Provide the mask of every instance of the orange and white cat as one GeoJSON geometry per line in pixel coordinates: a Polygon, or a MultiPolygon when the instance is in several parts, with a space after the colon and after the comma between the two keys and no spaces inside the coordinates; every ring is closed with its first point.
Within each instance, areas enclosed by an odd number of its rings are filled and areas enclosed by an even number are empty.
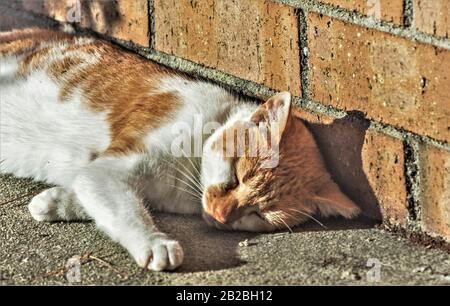
{"type": "MultiPolygon", "coordinates": [[[[299,118],[299,110],[291,106],[291,96],[287,93],[278,94],[262,105],[240,99],[219,86],[186,77],[97,39],[33,28],[24,30],[0,33],[0,171],[57,185],[32,198],[28,208],[36,221],[52,221],[93,219],[99,228],[126,248],[140,266],[153,270],[173,270],[183,262],[183,251],[179,243],[157,229],[148,210],[182,213],[202,213],[207,223],[222,229],[252,231],[271,231],[295,226],[309,219],[313,215],[355,217],[360,209],[340,191],[327,172],[313,137],[299,118]],[[277,134],[271,134],[278,151],[274,167],[261,167],[272,155],[249,155],[246,147],[243,154],[228,156],[220,142],[228,143],[226,136],[248,123],[254,123],[243,138],[267,139],[260,127],[264,126],[271,132],[277,125],[277,134]],[[177,141],[180,134],[174,132],[174,126],[181,126],[194,130],[198,116],[205,122],[218,123],[209,133],[201,132],[200,156],[186,154],[177,141]]],[[[234,137],[232,143],[243,141],[234,137]]]]}

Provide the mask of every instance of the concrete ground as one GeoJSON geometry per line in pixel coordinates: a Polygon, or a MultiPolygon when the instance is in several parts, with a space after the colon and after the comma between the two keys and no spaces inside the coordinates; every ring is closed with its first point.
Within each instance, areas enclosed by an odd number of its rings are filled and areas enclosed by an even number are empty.
{"type": "MultiPolygon", "coordinates": [[[[28,213],[26,205],[34,195],[46,187],[28,180],[4,176],[0,180],[0,285],[41,284],[69,284],[73,270],[66,269],[67,261],[75,256],[81,257],[80,284],[191,285],[242,285],[264,284],[271,285],[294,284],[446,284],[450,285],[450,255],[442,251],[415,245],[404,239],[370,227],[367,223],[362,221],[324,220],[326,230],[314,224],[308,224],[291,233],[257,234],[224,232],[209,228],[200,217],[159,214],[156,218],[160,228],[180,241],[185,250],[186,256],[183,266],[175,272],[150,272],[138,268],[126,251],[97,231],[93,223],[37,223],[28,213]],[[375,263],[375,267],[367,267],[368,263],[375,263]]],[[[34,25],[41,22],[10,10],[0,3],[0,30],[6,30],[34,25]]]]}
{"type": "Polygon", "coordinates": [[[93,223],[40,223],[33,220],[25,206],[33,196],[46,187],[28,180],[4,176],[0,180],[0,284],[68,284],[66,265],[69,259],[77,255],[81,257],[81,284],[176,285],[249,285],[316,284],[320,285],[339,284],[450,284],[450,255],[446,252],[413,244],[404,239],[383,231],[368,227],[364,221],[324,220],[327,230],[311,223],[299,228],[293,233],[284,232],[269,234],[259,234],[224,232],[209,228],[200,217],[159,214],[156,218],[160,228],[179,240],[185,250],[186,256],[184,265],[175,272],[151,272],[140,269],[122,248],[97,231],[93,223]],[[366,266],[370,263],[380,263],[379,269],[366,266]]]}

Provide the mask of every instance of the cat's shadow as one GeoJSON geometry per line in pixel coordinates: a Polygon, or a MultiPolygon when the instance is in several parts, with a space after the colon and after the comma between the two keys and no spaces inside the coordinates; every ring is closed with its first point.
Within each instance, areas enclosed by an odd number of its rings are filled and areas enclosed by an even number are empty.
{"type": "Polygon", "coordinates": [[[181,273],[207,271],[227,269],[239,266],[246,263],[240,259],[237,252],[239,243],[247,239],[254,238],[257,234],[252,233],[234,232],[221,231],[207,225],[205,221],[199,216],[169,214],[163,213],[156,213],[155,218],[159,228],[180,242],[185,252],[185,258],[182,266],[176,272],[181,273]]]}
{"type": "MultiPolygon", "coordinates": [[[[200,216],[181,215],[161,213],[156,213],[155,218],[158,226],[161,230],[180,242],[185,252],[185,259],[182,266],[173,273],[187,273],[220,270],[234,268],[247,263],[239,257],[239,244],[249,238],[250,243],[262,235],[275,235],[278,233],[265,233],[231,232],[218,230],[207,225],[200,216]]],[[[371,220],[363,217],[355,220],[345,220],[341,218],[335,218],[320,220],[321,225],[316,222],[308,222],[298,227],[293,229],[293,235],[300,235],[304,233],[319,231],[336,231],[353,229],[372,228],[375,222],[371,220]]]]}

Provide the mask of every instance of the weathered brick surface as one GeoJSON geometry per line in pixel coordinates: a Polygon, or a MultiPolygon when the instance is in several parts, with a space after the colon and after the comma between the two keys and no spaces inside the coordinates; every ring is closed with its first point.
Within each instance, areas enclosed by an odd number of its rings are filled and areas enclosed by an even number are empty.
{"type": "Polygon", "coordinates": [[[277,90],[289,90],[295,95],[300,96],[300,59],[298,43],[297,17],[294,8],[262,0],[243,1],[237,0],[219,0],[187,1],[170,0],[166,1],[155,1],[155,14],[156,50],[171,54],[211,67],[215,68],[242,78],[266,85],[277,90]]]}
{"type": "Polygon", "coordinates": [[[450,241],[450,152],[427,145],[423,144],[420,148],[420,163],[422,192],[420,201],[421,207],[422,226],[429,233],[445,237],[450,241]]]}
{"type": "Polygon", "coordinates": [[[372,189],[379,203],[383,220],[383,222],[392,225],[406,225],[408,216],[405,171],[404,150],[403,141],[383,134],[374,130],[369,129],[366,133],[362,152],[363,168],[372,189]]]}
{"type": "Polygon", "coordinates": [[[390,22],[401,25],[403,24],[404,5],[403,0],[335,0],[319,0],[318,2],[326,3],[349,10],[354,11],[369,16],[371,16],[379,20],[390,22]]]}
{"type": "Polygon", "coordinates": [[[310,77],[312,98],[325,104],[348,110],[358,110],[364,112],[370,118],[441,140],[450,141],[450,129],[449,125],[450,109],[450,51],[419,43],[374,30],[361,27],[312,13],[308,18],[309,23],[308,32],[310,51],[310,77]]]}
{"type": "Polygon", "coordinates": [[[77,22],[83,27],[89,28],[103,34],[125,40],[129,40],[144,46],[149,46],[148,6],[147,0],[135,0],[131,1],[125,0],[96,0],[88,1],[66,0],[22,0],[22,4],[25,9],[38,13],[47,15],[59,21],[66,22],[77,22]]]}
{"type": "Polygon", "coordinates": [[[446,0],[414,0],[414,15],[415,25],[418,30],[431,34],[447,38],[449,38],[450,32],[450,1],[446,0]]]}

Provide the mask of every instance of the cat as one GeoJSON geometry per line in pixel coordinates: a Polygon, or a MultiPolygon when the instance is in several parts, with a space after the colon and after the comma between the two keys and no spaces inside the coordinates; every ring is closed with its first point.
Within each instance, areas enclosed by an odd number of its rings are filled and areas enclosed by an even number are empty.
{"type": "MultiPolygon", "coordinates": [[[[151,210],[189,214],[201,214],[208,225],[227,230],[266,232],[291,228],[311,219],[313,215],[355,217],[360,211],[357,205],[342,193],[327,171],[314,138],[300,118],[301,110],[291,105],[291,95],[286,92],[276,94],[263,104],[241,98],[220,86],[175,72],[97,38],[69,34],[46,29],[31,28],[0,33],[0,172],[13,174],[19,177],[30,177],[56,186],[36,195],[27,206],[36,221],[94,220],[97,227],[123,246],[141,267],[156,271],[177,269],[183,262],[183,250],[179,243],[157,229],[151,217],[151,210]],[[173,128],[178,125],[191,130],[198,115],[205,122],[213,122],[209,133],[202,134],[198,157],[186,152],[173,128]],[[250,154],[250,136],[259,143],[267,145],[265,151],[259,148],[256,156],[250,154]],[[244,147],[239,156],[233,146],[238,142],[244,147]],[[244,135],[237,134],[244,125],[244,135]]],[[[190,135],[188,143],[197,135],[190,135]]]]}

